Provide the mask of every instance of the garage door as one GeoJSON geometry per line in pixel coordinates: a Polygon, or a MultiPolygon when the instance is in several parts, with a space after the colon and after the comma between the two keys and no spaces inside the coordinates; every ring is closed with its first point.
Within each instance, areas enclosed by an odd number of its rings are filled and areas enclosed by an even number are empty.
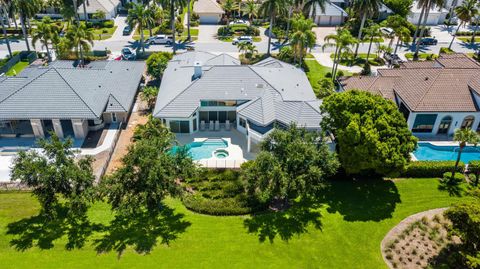
{"type": "Polygon", "coordinates": [[[427,23],[429,25],[437,25],[439,22],[439,15],[437,14],[431,14],[428,16],[427,23]]]}
{"type": "Polygon", "coordinates": [[[217,24],[219,21],[219,16],[217,15],[204,15],[200,16],[200,23],[203,24],[217,24]]]}
{"type": "Polygon", "coordinates": [[[330,25],[330,20],[331,16],[319,16],[317,22],[318,25],[321,26],[326,26],[330,25]]]}
{"type": "Polygon", "coordinates": [[[333,16],[331,17],[331,21],[330,25],[333,26],[339,25],[342,24],[342,17],[340,16],[333,16]]]}

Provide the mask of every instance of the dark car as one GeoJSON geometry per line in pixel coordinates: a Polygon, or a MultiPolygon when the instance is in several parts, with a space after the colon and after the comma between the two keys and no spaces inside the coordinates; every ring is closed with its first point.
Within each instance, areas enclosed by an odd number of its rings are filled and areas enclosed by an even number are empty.
{"type": "Polygon", "coordinates": [[[125,60],[135,60],[136,56],[137,55],[128,48],[123,48],[121,52],[122,56],[122,59],[125,60]]]}
{"type": "Polygon", "coordinates": [[[127,26],[124,27],[123,31],[123,35],[130,35],[131,31],[132,33],[132,29],[131,27],[127,25],[127,26]]]}
{"type": "Polygon", "coordinates": [[[419,42],[420,45],[437,45],[438,41],[437,39],[433,38],[422,38],[419,42]]]}

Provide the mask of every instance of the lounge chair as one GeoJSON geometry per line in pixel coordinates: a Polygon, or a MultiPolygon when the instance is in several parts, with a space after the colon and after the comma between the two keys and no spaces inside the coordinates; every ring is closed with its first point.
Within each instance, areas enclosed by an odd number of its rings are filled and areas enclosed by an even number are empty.
{"type": "Polygon", "coordinates": [[[214,130],[214,123],[215,122],[211,121],[209,123],[209,130],[212,131],[214,130]]]}
{"type": "Polygon", "coordinates": [[[229,120],[226,120],[225,124],[225,128],[228,132],[230,129],[230,124],[229,120]]]}
{"type": "Polygon", "coordinates": [[[200,123],[200,130],[203,131],[205,130],[205,121],[202,120],[200,123]]]}
{"type": "Polygon", "coordinates": [[[215,129],[216,131],[220,131],[220,124],[218,120],[216,121],[215,122],[215,129]]]}

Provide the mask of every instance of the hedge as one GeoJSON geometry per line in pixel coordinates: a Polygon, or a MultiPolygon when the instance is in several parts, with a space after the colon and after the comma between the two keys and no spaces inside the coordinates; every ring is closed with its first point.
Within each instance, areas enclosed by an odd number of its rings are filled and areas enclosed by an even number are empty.
{"type": "MultiPolygon", "coordinates": [[[[414,161],[409,164],[402,176],[407,177],[442,177],[445,172],[452,172],[455,165],[455,161],[414,161]]],[[[457,169],[457,172],[463,173],[465,166],[464,162],[460,162],[457,169]]]]}
{"type": "Polygon", "coordinates": [[[207,199],[200,195],[187,195],[183,197],[182,201],[186,208],[195,212],[204,214],[215,215],[241,215],[251,213],[252,209],[244,202],[247,199],[239,199],[238,197],[215,199],[207,199]]]}

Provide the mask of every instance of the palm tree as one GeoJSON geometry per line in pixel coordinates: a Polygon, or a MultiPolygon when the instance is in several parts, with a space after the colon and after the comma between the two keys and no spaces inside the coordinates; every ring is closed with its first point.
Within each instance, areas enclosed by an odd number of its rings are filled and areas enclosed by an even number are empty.
{"type": "Polygon", "coordinates": [[[245,4],[243,10],[244,13],[248,16],[250,24],[254,23],[253,22],[253,19],[257,17],[258,13],[258,6],[254,0],[248,0],[245,4]]]}
{"type": "Polygon", "coordinates": [[[311,19],[306,19],[302,16],[297,16],[292,22],[293,33],[291,37],[291,45],[294,52],[294,61],[298,58],[300,65],[302,62],[307,48],[311,48],[315,45],[316,41],[316,36],[312,29],[315,25],[311,19]]]}
{"type": "Polygon", "coordinates": [[[237,47],[239,51],[239,52],[243,52],[243,54],[246,54],[248,50],[248,43],[246,42],[239,42],[237,45],[237,47]]]}
{"type": "Polygon", "coordinates": [[[87,28],[85,24],[71,24],[67,31],[65,41],[75,50],[77,58],[80,59],[80,65],[84,65],[84,52],[87,52],[91,50],[91,46],[93,46],[93,40],[94,36],[92,28],[87,28]]]}
{"type": "Polygon", "coordinates": [[[37,41],[40,41],[45,48],[46,48],[48,60],[50,63],[51,59],[52,61],[49,49],[49,42],[54,40],[55,39],[54,35],[58,34],[58,30],[54,25],[49,17],[44,17],[41,22],[37,24],[37,27],[32,30],[32,44],[34,48],[37,41]]]}
{"type": "Polygon", "coordinates": [[[260,9],[260,13],[264,16],[270,18],[269,29],[268,42],[267,55],[270,55],[271,44],[271,40],[273,28],[273,25],[275,16],[282,13],[282,11],[286,10],[286,5],[285,0],[265,0],[261,5],[260,9]]]}
{"type": "Polygon", "coordinates": [[[413,55],[414,60],[418,60],[418,56],[420,45],[420,41],[423,37],[425,31],[430,9],[436,6],[440,9],[441,9],[444,3],[444,0],[420,0],[419,3],[419,7],[421,4],[422,8],[422,12],[425,8],[423,20],[423,24],[418,37],[417,37],[414,56],[413,55]]]}
{"type": "Polygon", "coordinates": [[[190,25],[191,9],[191,0],[187,0],[187,41],[191,41],[191,36],[190,25]]]}
{"type": "Polygon", "coordinates": [[[257,52],[258,54],[258,51],[255,45],[251,44],[248,44],[247,47],[247,55],[250,54],[252,56],[256,54],[257,52]]]}
{"type": "MultiPolygon", "coordinates": [[[[371,16],[378,12],[379,9],[381,5],[381,0],[354,0],[353,5],[354,10],[357,14],[361,14],[362,17],[360,27],[357,38],[358,40],[362,40],[362,34],[365,23],[367,16],[371,16]]],[[[355,50],[354,57],[355,59],[357,57],[360,42],[359,44],[358,42],[355,50]]]]}
{"type": "Polygon", "coordinates": [[[142,4],[134,4],[132,8],[128,10],[127,21],[129,25],[134,29],[136,24],[138,26],[138,30],[140,33],[140,45],[142,49],[142,52],[145,53],[144,38],[144,34],[143,29],[149,24],[148,13],[142,4]]]}
{"type": "Polygon", "coordinates": [[[369,46],[367,54],[367,63],[370,55],[372,45],[375,39],[381,37],[382,33],[381,35],[380,26],[377,24],[373,24],[366,28],[365,31],[365,37],[368,38],[369,38],[369,46]]]}
{"type": "Polygon", "coordinates": [[[159,89],[158,87],[150,86],[144,88],[143,89],[140,96],[142,100],[143,101],[147,103],[148,109],[152,109],[154,107],[157,95],[158,95],[159,89]]]}
{"type": "Polygon", "coordinates": [[[452,172],[452,180],[453,180],[458,167],[459,161],[460,163],[461,155],[463,150],[467,144],[474,144],[475,146],[480,142],[480,138],[476,132],[469,128],[466,128],[462,129],[456,129],[454,135],[454,141],[457,141],[459,144],[459,148],[457,158],[454,169],[452,172]]]}
{"type": "Polygon", "coordinates": [[[325,5],[326,7],[327,0],[305,0],[303,3],[303,12],[309,16],[309,18],[314,19],[316,13],[316,9],[318,5],[323,13],[324,11],[325,13],[325,5]]]}
{"type": "Polygon", "coordinates": [[[236,4],[234,0],[224,0],[226,1],[222,4],[222,8],[224,9],[227,21],[226,22],[228,28],[230,17],[233,11],[236,10],[236,4]]]}
{"type": "Polygon", "coordinates": [[[339,63],[341,55],[345,53],[352,53],[351,47],[359,42],[358,39],[354,38],[348,30],[344,29],[339,29],[336,34],[332,34],[328,35],[324,38],[325,43],[322,47],[322,49],[329,47],[335,47],[334,62],[332,69],[332,80],[335,80],[335,78],[339,63]]]}
{"type": "Polygon", "coordinates": [[[152,37],[153,35],[152,29],[154,28],[156,20],[157,12],[157,7],[154,5],[148,5],[146,9],[144,15],[145,13],[145,23],[149,30],[149,37],[152,37]]]}
{"type": "MultiPolygon", "coordinates": [[[[415,43],[420,30],[423,19],[427,10],[428,5],[430,0],[418,0],[417,3],[417,8],[421,8],[421,12],[417,23],[412,43],[413,44],[415,43]]],[[[428,17],[428,14],[425,16],[428,17]]],[[[429,9],[428,10],[429,12],[429,9]]]]}
{"type": "Polygon", "coordinates": [[[400,42],[404,43],[408,43],[410,41],[411,37],[411,33],[408,27],[401,26],[394,29],[396,38],[397,38],[397,42],[395,47],[394,54],[396,54],[399,46],[400,42]]]}
{"type": "Polygon", "coordinates": [[[9,39],[7,34],[6,29],[4,22],[5,22],[5,18],[9,16],[6,11],[6,7],[8,3],[5,3],[5,1],[1,1],[0,4],[0,17],[2,28],[3,36],[6,43],[10,59],[11,58],[13,57],[12,53],[9,39]],[[7,16],[4,15],[6,15],[7,13],[7,16]]]}
{"type": "Polygon", "coordinates": [[[176,46],[175,37],[176,31],[175,22],[176,18],[175,16],[175,12],[177,8],[183,8],[185,5],[185,0],[170,0],[169,7],[170,5],[170,19],[172,35],[172,47],[174,55],[176,52],[176,46]]]}
{"type": "Polygon", "coordinates": [[[477,4],[477,0],[466,0],[459,6],[455,7],[455,12],[460,22],[455,32],[449,45],[450,50],[452,46],[455,38],[461,26],[464,25],[472,20],[472,18],[476,17],[478,15],[478,11],[476,8],[477,4]]]}
{"type": "Polygon", "coordinates": [[[473,31],[473,32],[470,43],[471,41],[472,45],[475,41],[476,33],[477,33],[480,21],[480,2],[478,2],[478,3],[475,7],[476,12],[474,13],[478,14],[475,16],[475,27],[473,31]]]}
{"type": "Polygon", "coordinates": [[[37,0],[15,0],[14,4],[16,9],[17,10],[18,10],[22,27],[22,32],[25,39],[27,50],[30,51],[30,48],[28,40],[28,32],[26,28],[27,20],[27,18],[30,18],[34,16],[39,11],[40,7],[40,2],[37,0]]]}

